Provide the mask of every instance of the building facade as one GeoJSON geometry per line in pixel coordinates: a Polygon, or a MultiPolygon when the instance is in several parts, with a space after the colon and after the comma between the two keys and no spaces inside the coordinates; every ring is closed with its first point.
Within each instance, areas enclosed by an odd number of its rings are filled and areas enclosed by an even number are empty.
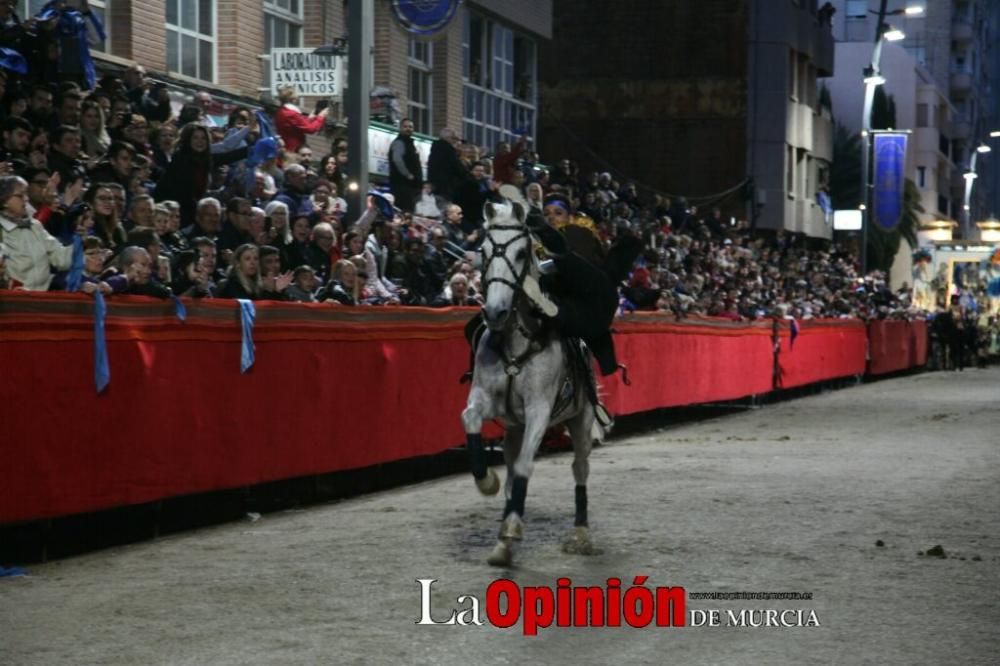
{"type": "Polygon", "coordinates": [[[832,128],[817,101],[817,79],[833,73],[833,44],[828,25],[821,24],[815,1],[713,0],[652,3],[555,0],[553,38],[542,50],[542,113],[541,146],[550,159],[570,157],[592,170],[609,171],[621,180],[633,180],[647,191],[681,196],[704,207],[718,205],[727,217],[752,218],[759,228],[797,230],[813,236],[830,236],[816,197],[832,155],[832,128]],[[753,183],[755,206],[747,206],[748,180],[753,183]]]}
{"type": "MultiPolygon", "coordinates": [[[[552,0],[471,0],[460,4],[455,17],[443,33],[428,41],[412,37],[395,22],[389,0],[375,0],[371,31],[374,47],[372,59],[374,90],[392,95],[401,115],[412,116],[420,133],[433,134],[448,125],[476,144],[489,147],[522,131],[534,137],[537,123],[538,96],[537,73],[539,43],[552,36],[552,0]]],[[[90,0],[90,7],[102,18],[109,36],[105,43],[92,49],[99,70],[115,72],[136,62],[146,68],[152,78],[167,82],[179,98],[204,89],[225,102],[256,103],[270,100],[270,54],[272,48],[317,47],[346,37],[347,0],[90,0]]],[[[38,12],[47,0],[19,0],[19,15],[26,18],[38,12]]],[[[333,100],[334,116],[341,114],[339,100],[333,100]]],[[[302,105],[310,109],[313,100],[305,99],[302,105]]]]}
{"type": "MultiPolygon", "coordinates": [[[[967,174],[977,147],[991,144],[990,131],[1000,129],[997,102],[998,55],[995,45],[1000,4],[989,0],[889,0],[887,24],[904,31],[905,39],[884,46],[882,68],[886,92],[896,98],[897,120],[901,128],[913,129],[914,150],[910,151],[908,176],[917,183],[922,195],[924,226],[930,239],[953,227],[967,239],[977,235],[974,221],[995,213],[997,188],[996,156],[978,154],[975,165],[977,174],[969,201],[970,211],[965,210],[967,174]],[[922,6],[923,14],[906,14],[906,7],[922,6]]],[[[862,69],[870,62],[880,0],[836,0],[833,29],[837,44],[838,74],[832,85],[837,120],[855,131],[860,128],[863,90],[862,69]]]]}

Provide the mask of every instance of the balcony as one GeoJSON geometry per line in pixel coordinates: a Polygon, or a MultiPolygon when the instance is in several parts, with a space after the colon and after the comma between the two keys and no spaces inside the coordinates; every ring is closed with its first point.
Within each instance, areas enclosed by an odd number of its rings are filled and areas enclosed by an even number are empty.
{"type": "Polygon", "coordinates": [[[970,43],[974,38],[974,29],[971,23],[968,19],[960,17],[955,19],[952,25],[952,31],[951,35],[952,39],[956,44],[961,46],[970,43]]]}
{"type": "Polygon", "coordinates": [[[953,96],[964,98],[968,95],[972,88],[973,78],[971,73],[963,70],[952,71],[950,78],[950,89],[953,96]]]}

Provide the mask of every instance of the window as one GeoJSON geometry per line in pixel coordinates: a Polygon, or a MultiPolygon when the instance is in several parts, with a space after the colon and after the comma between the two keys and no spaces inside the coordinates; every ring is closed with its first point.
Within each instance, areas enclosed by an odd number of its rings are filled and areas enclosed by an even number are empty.
{"type": "Polygon", "coordinates": [[[209,82],[215,82],[215,0],[166,0],[167,67],[169,71],[193,78],[209,82]]]}
{"type": "Polygon", "coordinates": [[[463,25],[463,74],[464,82],[463,133],[465,139],[477,145],[491,149],[500,141],[513,141],[520,134],[533,136],[536,123],[536,49],[534,41],[506,26],[470,12],[466,12],[463,25]]]}
{"type": "Polygon", "coordinates": [[[432,134],[431,96],[432,92],[432,44],[410,37],[408,51],[409,73],[408,102],[408,115],[413,120],[416,131],[427,134],[432,134]]]}
{"type": "Polygon", "coordinates": [[[793,147],[786,145],[786,193],[789,198],[794,198],[795,180],[795,151],[793,147]]]}
{"type": "Polygon", "coordinates": [[[916,123],[917,127],[929,127],[928,120],[928,104],[924,103],[917,104],[916,115],[916,123]]]}
{"type": "Polygon", "coordinates": [[[866,19],[868,16],[868,0],[847,0],[846,7],[846,15],[848,19],[866,19]]]}
{"type": "Polygon", "coordinates": [[[910,54],[919,65],[923,66],[927,66],[927,58],[926,47],[923,45],[907,45],[909,46],[904,46],[905,50],[910,54]]]}
{"type": "Polygon", "coordinates": [[[789,95],[790,99],[797,101],[799,97],[799,78],[797,69],[798,59],[794,50],[789,51],[789,67],[788,71],[789,83],[789,95]]]}
{"type": "MultiPolygon", "coordinates": [[[[98,52],[108,52],[111,38],[110,24],[107,19],[108,7],[112,0],[91,0],[89,4],[90,10],[101,20],[107,39],[102,42],[97,38],[96,33],[91,24],[88,20],[88,39],[91,51],[98,52]]],[[[50,0],[21,0],[16,5],[19,15],[26,21],[39,13],[50,0]]]]}
{"type": "Polygon", "coordinates": [[[269,90],[271,86],[270,57],[271,50],[275,48],[293,48],[302,46],[303,24],[303,0],[264,0],[264,56],[261,60],[263,68],[263,87],[269,90]]]}
{"type": "Polygon", "coordinates": [[[926,184],[926,167],[922,166],[917,166],[917,184],[919,188],[925,188],[926,184]]]}

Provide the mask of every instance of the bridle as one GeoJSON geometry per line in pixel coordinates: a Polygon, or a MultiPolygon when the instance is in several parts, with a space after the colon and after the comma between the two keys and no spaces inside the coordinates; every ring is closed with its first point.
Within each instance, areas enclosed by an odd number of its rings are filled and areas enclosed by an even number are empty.
{"type": "Polygon", "coordinates": [[[518,309],[519,302],[523,296],[523,284],[530,268],[532,259],[530,255],[531,246],[529,233],[526,226],[522,224],[489,224],[487,235],[490,243],[490,254],[484,257],[483,274],[488,275],[491,262],[502,260],[507,266],[511,274],[515,276],[514,280],[499,276],[493,276],[485,279],[483,283],[483,290],[486,295],[491,285],[495,283],[503,284],[511,289],[514,293],[511,306],[508,310],[503,328],[505,330],[509,328],[512,316],[518,309]],[[507,254],[507,249],[515,243],[524,239],[528,240],[527,256],[519,272],[507,254]],[[502,243],[496,241],[489,235],[493,230],[502,231],[513,231],[518,232],[506,241],[502,243]]]}

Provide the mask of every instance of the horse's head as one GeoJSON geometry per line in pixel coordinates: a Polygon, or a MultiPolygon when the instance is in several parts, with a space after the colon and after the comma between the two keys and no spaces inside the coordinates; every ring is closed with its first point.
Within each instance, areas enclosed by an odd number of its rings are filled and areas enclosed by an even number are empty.
{"type": "Polygon", "coordinates": [[[516,299],[521,293],[523,281],[531,267],[533,259],[531,237],[525,224],[526,210],[520,203],[507,201],[503,203],[487,203],[484,208],[486,237],[482,245],[484,267],[482,284],[485,291],[485,303],[483,309],[485,323],[491,330],[498,331],[505,328],[516,310],[516,299]]]}

